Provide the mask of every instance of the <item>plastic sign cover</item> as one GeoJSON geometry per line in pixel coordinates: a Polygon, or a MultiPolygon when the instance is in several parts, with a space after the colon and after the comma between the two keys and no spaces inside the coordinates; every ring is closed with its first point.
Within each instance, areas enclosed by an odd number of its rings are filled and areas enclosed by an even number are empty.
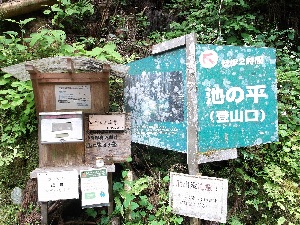
{"type": "Polygon", "coordinates": [[[163,54],[151,56],[128,64],[130,66],[129,75],[126,79],[125,86],[125,99],[126,111],[131,113],[132,123],[132,141],[138,143],[182,152],[186,152],[186,112],[185,83],[186,77],[185,72],[186,68],[185,63],[185,49],[183,48],[167,52],[163,54]]]}
{"type": "Polygon", "coordinates": [[[82,207],[88,208],[87,207],[105,206],[109,205],[109,198],[107,174],[107,169],[105,168],[98,168],[100,169],[84,170],[80,171],[81,184],[82,200],[82,207]]]}
{"type": "Polygon", "coordinates": [[[270,48],[237,47],[233,46],[197,45],[196,49],[198,101],[198,126],[199,130],[198,135],[199,150],[204,152],[209,150],[224,149],[257,145],[270,142],[278,141],[277,92],[276,76],[275,71],[276,61],[275,50],[270,48]]]}

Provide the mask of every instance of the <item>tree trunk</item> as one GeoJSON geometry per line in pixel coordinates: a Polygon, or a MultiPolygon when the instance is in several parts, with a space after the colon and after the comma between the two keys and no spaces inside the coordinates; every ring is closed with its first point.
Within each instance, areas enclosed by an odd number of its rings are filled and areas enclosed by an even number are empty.
{"type": "Polygon", "coordinates": [[[46,5],[52,5],[56,3],[56,0],[14,0],[16,1],[11,1],[2,3],[2,5],[0,2],[0,18],[6,19],[4,18],[9,18],[17,16],[35,11],[39,10],[40,9],[46,5]]]}

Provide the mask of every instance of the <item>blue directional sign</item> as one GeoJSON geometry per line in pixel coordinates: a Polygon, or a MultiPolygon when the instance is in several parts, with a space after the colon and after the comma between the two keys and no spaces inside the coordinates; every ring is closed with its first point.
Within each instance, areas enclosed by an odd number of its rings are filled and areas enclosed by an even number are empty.
{"type": "MultiPolygon", "coordinates": [[[[198,113],[195,121],[198,127],[198,152],[203,152],[256,145],[278,141],[276,77],[275,71],[276,65],[275,49],[269,48],[263,48],[207,45],[196,44],[196,85],[197,107],[198,113]]],[[[132,119],[132,141],[139,143],[171,150],[187,152],[187,93],[192,90],[187,90],[186,48],[183,46],[155,55],[129,63],[129,75],[126,79],[125,86],[125,99],[126,111],[131,113],[132,119]]]]}
{"type": "Polygon", "coordinates": [[[196,45],[197,65],[198,111],[198,137],[199,151],[204,152],[210,150],[214,150],[257,145],[264,143],[278,141],[277,110],[276,76],[275,71],[276,61],[275,50],[270,48],[237,47],[233,46],[196,45]]]}

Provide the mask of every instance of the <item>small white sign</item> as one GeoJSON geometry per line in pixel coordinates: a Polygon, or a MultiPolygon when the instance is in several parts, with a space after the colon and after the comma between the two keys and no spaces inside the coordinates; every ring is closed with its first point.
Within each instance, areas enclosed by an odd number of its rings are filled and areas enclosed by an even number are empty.
{"type": "Polygon", "coordinates": [[[44,112],[39,114],[40,116],[40,122],[41,130],[40,128],[41,136],[41,143],[45,144],[48,143],[53,143],[76,142],[83,142],[83,119],[82,112],[50,112],[48,113],[44,112]]]}
{"type": "Polygon", "coordinates": [[[120,114],[116,115],[89,115],[89,130],[124,130],[125,128],[125,114],[120,114]]]}
{"type": "Polygon", "coordinates": [[[67,109],[91,109],[91,96],[90,85],[55,85],[56,108],[56,110],[67,109]]]}
{"type": "Polygon", "coordinates": [[[170,173],[170,204],[173,210],[173,212],[182,215],[211,221],[215,221],[223,223],[226,223],[227,209],[228,180],[219,178],[215,178],[202,176],[197,176],[175,173],[170,173]]]}
{"type": "Polygon", "coordinates": [[[108,179],[107,181],[107,169],[105,168],[100,168],[98,169],[86,170],[80,171],[81,184],[82,200],[82,207],[87,208],[87,207],[104,206],[108,206],[109,204],[108,179]]]}
{"type": "Polygon", "coordinates": [[[78,184],[79,186],[78,172],[75,170],[71,171],[49,172],[38,173],[37,175],[38,187],[38,201],[42,202],[69,199],[78,199],[79,197],[78,184]]]}

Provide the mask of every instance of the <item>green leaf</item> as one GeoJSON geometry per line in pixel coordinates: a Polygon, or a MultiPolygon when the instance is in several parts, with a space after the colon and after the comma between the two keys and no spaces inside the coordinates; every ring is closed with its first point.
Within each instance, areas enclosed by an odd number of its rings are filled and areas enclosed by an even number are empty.
{"type": "Polygon", "coordinates": [[[132,195],[127,193],[125,195],[125,199],[123,204],[126,209],[130,209],[131,207],[130,208],[133,199],[136,198],[132,195]]]}
{"type": "Polygon", "coordinates": [[[163,182],[168,183],[170,181],[170,177],[169,176],[165,176],[163,179],[163,182]]]}
{"type": "Polygon", "coordinates": [[[284,217],[280,217],[277,221],[277,225],[281,225],[285,223],[286,219],[284,217]]]}
{"type": "Polygon", "coordinates": [[[146,208],[146,209],[150,211],[153,210],[154,206],[150,203],[149,203],[146,208]]]}
{"type": "Polygon", "coordinates": [[[61,46],[61,50],[64,54],[65,55],[69,55],[74,53],[75,49],[74,47],[70,45],[65,44],[61,46]]]}
{"type": "Polygon", "coordinates": [[[241,36],[245,39],[247,40],[251,38],[251,35],[250,35],[246,33],[242,33],[241,36]]]}
{"type": "Polygon", "coordinates": [[[29,18],[25,19],[19,22],[21,26],[22,25],[25,25],[30,22],[36,19],[34,18],[29,18]]]}
{"type": "Polygon", "coordinates": [[[96,47],[90,51],[87,51],[87,55],[97,57],[101,56],[101,54],[102,54],[104,50],[102,48],[96,47]]]}
{"type": "Polygon", "coordinates": [[[226,40],[227,44],[230,44],[228,45],[233,44],[237,42],[237,38],[234,36],[232,36],[226,39],[228,40],[226,40]]]}
{"type": "Polygon", "coordinates": [[[51,12],[51,10],[45,10],[42,12],[46,15],[49,15],[51,12]]]}
{"type": "Polygon", "coordinates": [[[285,210],[286,209],[284,205],[280,202],[277,202],[277,205],[283,210],[285,210]]]}
{"type": "Polygon", "coordinates": [[[10,82],[9,81],[8,79],[1,79],[0,81],[0,85],[4,85],[10,82]]]}
{"type": "Polygon", "coordinates": [[[148,221],[154,221],[156,218],[157,217],[153,215],[149,215],[148,217],[148,221]]]}
{"type": "Polygon", "coordinates": [[[126,162],[132,162],[132,157],[128,157],[126,160],[126,162]]]}
{"type": "Polygon", "coordinates": [[[122,173],[122,177],[125,178],[128,174],[128,170],[123,170],[122,173]]]}
{"type": "Polygon", "coordinates": [[[288,37],[290,40],[294,40],[295,36],[295,33],[294,32],[290,32],[289,34],[288,32],[288,37]]]}
{"type": "Polygon", "coordinates": [[[181,217],[176,217],[175,220],[176,224],[182,224],[183,220],[183,218],[181,217]]]}
{"type": "Polygon", "coordinates": [[[107,61],[107,58],[103,55],[98,55],[100,56],[96,56],[97,59],[103,61],[107,61]]]}
{"type": "Polygon", "coordinates": [[[139,204],[135,202],[131,202],[130,206],[130,210],[134,211],[135,210],[139,207],[139,204]]]}
{"type": "Polygon", "coordinates": [[[86,211],[87,215],[93,218],[96,218],[97,217],[97,213],[95,209],[91,208],[90,208],[86,209],[86,211]]]}
{"type": "Polygon", "coordinates": [[[119,191],[123,189],[123,184],[120,182],[115,182],[113,185],[113,190],[115,191],[119,191]]]}
{"type": "Polygon", "coordinates": [[[147,206],[149,204],[147,196],[143,196],[145,195],[141,196],[140,195],[140,199],[139,204],[142,206],[147,206]]]}

